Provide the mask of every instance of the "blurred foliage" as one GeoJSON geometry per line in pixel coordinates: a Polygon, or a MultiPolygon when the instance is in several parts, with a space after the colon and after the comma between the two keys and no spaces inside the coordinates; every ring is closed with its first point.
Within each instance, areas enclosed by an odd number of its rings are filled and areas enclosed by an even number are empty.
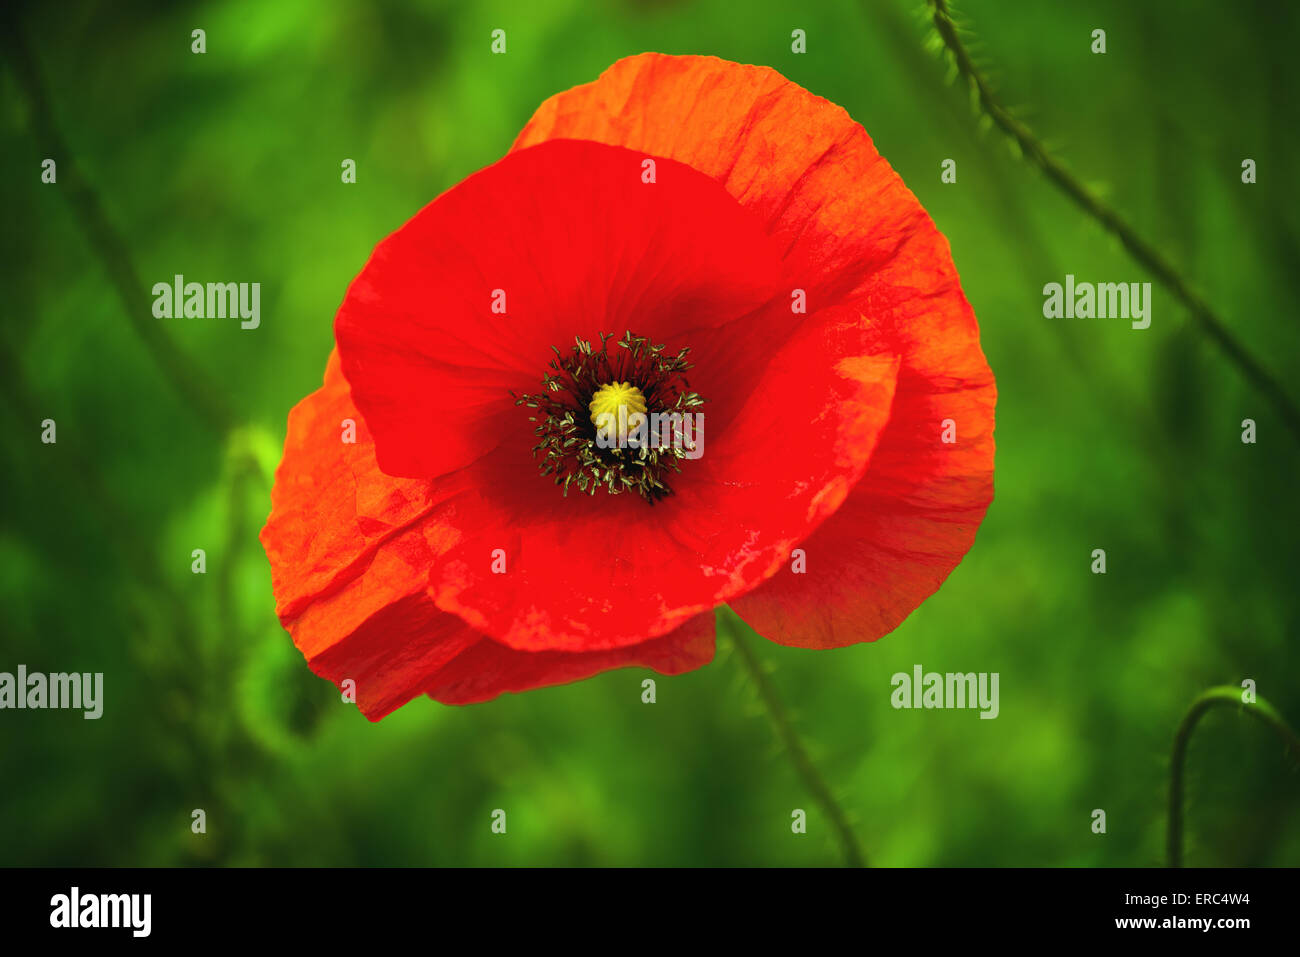
{"type": "MultiPolygon", "coordinates": [[[[13,70],[0,72],[0,168],[5,186],[3,365],[4,508],[0,536],[1,669],[104,671],[106,713],[6,711],[0,717],[0,864],[580,864],[824,864],[841,860],[828,823],[781,752],[726,636],[739,623],[725,613],[713,665],[660,683],[656,706],[641,705],[638,670],[458,709],[420,699],[373,726],[308,670],[274,617],[266,561],[256,540],[289,407],[320,383],[336,306],[374,244],[441,191],[502,155],[540,100],[644,49],[769,64],[860,120],[948,237],[999,385],[997,497],[972,552],[939,593],[882,642],[816,653],[753,641],[873,863],[888,865],[1147,865],[1161,862],[1170,740],[1186,707],[1203,688],[1249,677],[1294,725],[1300,707],[1295,476],[1300,453],[1267,407],[1157,287],[1152,328],[1042,318],[1042,286],[1071,272],[1083,280],[1147,280],[1121,249],[980,125],[930,48],[920,3],[639,2],[240,2],[34,5],[18,15],[49,91],[54,120],[148,285],[174,275],[262,282],[262,327],[253,334],[223,322],[169,321],[166,331],[226,392],[241,428],[217,436],[177,397],[142,345],[59,187],[38,182],[42,150],[13,70]],[[1002,715],[891,709],[889,677],[918,663],[930,670],[1000,672],[1002,715]],[[790,809],[808,809],[809,835],[790,835],[790,809]],[[509,810],[509,838],[488,831],[496,807],[509,810]],[[57,419],[59,444],[40,444],[39,421],[57,419]],[[208,834],[190,834],[190,809],[207,810],[208,834]],[[1108,575],[1089,574],[1094,547],[1107,549],[1108,575]],[[507,29],[508,54],[489,54],[489,33],[507,29]],[[341,159],[357,160],[357,185],[339,184],[341,159]],[[1242,445],[1239,422],[1258,420],[1259,444],[1242,445]],[[191,549],[207,549],[208,574],[190,574],[191,549]],[[190,54],[190,30],[206,29],[207,54],[190,54]],[[789,52],[794,27],[808,31],[808,54],[789,52]],[[957,160],[958,183],[940,184],[942,159],[957,160]],[[1090,832],[1092,809],[1106,810],[1108,834],[1090,832]]],[[[1040,4],[970,0],[957,9],[1002,95],[1065,160],[1171,257],[1255,353],[1299,394],[1295,175],[1295,8],[1266,3],[1040,4]],[[1258,161],[1259,184],[1240,183],[1242,158],[1258,161]],[[1089,53],[1091,30],[1107,29],[1108,53],[1089,53]]],[[[1289,865],[1300,863],[1300,782],[1276,741],[1243,716],[1221,711],[1204,719],[1188,755],[1188,864],[1289,865]]]]}

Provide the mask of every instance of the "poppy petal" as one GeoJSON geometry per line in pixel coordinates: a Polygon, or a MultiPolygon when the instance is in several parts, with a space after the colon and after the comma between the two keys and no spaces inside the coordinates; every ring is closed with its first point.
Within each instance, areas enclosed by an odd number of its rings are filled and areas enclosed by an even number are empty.
{"type": "Polygon", "coordinates": [[[492,449],[520,416],[509,396],[537,392],[556,348],[567,351],[578,336],[598,344],[600,333],[654,334],[656,343],[677,340],[691,330],[722,325],[756,309],[774,296],[780,272],[779,252],[756,220],[711,179],[677,162],[591,142],[553,141],[531,150],[516,151],[444,193],[383,242],[351,286],[334,323],[345,376],[374,436],[380,468],[393,475],[432,479],[468,464],[492,449]],[[645,182],[647,161],[654,163],[653,182],[645,182]]]}
{"type": "MultiPolygon", "coordinates": [[[[892,414],[866,471],[841,507],[803,543],[806,565],[803,574],[786,567],[751,592],[731,602],[733,609],[761,634],[783,644],[823,649],[877,639],[897,627],[918,605],[938,589],[969,550],[993,496],[995,384],[976,349],[944,359],[918,348],[900,375],[892,414]]],[[[944,309],[969,317],[969,307],[959,294],[926,300],[926,313],[913,316],[908,326],[922,330],[928,323],[951,327],[935,314],[944,309]]]]}
{"type": "Polygon", "coordinates": [[[704,666],[713,659],[715,644],[715,614],[711,611],[696,616],[669,634],[627,647],[596,652],[518,651],[484,637],[441,669],[433,679],[428,691],[429,696],[445,704],[468,704],[489,700],[507,692],[518,692],[581,680],[612,669],[627,667],[646,667],[665,675],[676,675],[704,666]]]}
{"type": "Polygon", "coordinates": [[[423,534],[411,524],[428,506],[427,483],[386,477],[375,467],[368,429],[351,401],[335,355],[330,356],[323,388],[300,401],[290,413],[285,449],[272,492],[272,513],[260,536],[271,564],[273,589],[281,621],[315,672],[337,682],[353,679],[359,706],[368,714],[385,714],[421,692],[423,680],[458,652],[455,642],[468,646],[475,639],[457,618],[443,615],[426,599],[429,553],[423,534]]]}

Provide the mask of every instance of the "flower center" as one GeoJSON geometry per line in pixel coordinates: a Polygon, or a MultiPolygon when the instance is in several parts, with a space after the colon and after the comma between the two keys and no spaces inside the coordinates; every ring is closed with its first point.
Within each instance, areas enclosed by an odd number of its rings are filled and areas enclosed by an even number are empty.
{"type": "Polygon", "coordinates": [[[647,410],[644,395],[639,388],[627,382],[613,382],[602,385],[597,389],[588,405],[593,423],[599,427],[601,416],[605,414],[625,418],[630,412],[644,414],[647,410]]]}
{"type": "Polygon", "coordinates": [[[592,424],[597,427],[598,439],[605,438],[605,447],[612,447],[617,443],[625,446],[630,442],[637,445],[635,433],[629,427],[640,420],[636,417],[645,416],[647,410],[644,395],[639,388],[627,382],[610,382],[599,387],[588,404],[592,424]]]}
{"type": "Polygon", "coordinates": [[[672,493],[665,479],[680,469],[680,459],[698,458],[703,449],[702,414],[695,411],[705,402],[697,393],[690,391],[684,374],[692,365],[686,361],[687,347],[675,355],[664,355],[665,346],[628,332],[615,343],[612,334],[602,332],[599,349],[577,336],[568,356],[552,346],[555,356],[543,378],[543,393],[515,396],[515,402],[539,412],[530,417],[540,442],[532,449],[542,475],[552,475],[566,496],[571,484],[592,495],[602,488],[611,495],[633,490],[651,504],[672,493]]]}

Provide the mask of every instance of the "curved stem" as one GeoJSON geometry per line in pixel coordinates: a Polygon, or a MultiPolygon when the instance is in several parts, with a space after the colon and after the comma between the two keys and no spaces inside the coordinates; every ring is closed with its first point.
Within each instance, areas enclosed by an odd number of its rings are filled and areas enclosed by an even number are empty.
{"type": "Polygon", "coordinates": [[[1240,708],[1274,730],[1283,741],[1292,757],[1300,760],[1300,739],[1275,709],[1262,699],[1247,703],[1242,700],[1242,689],[1234,686],[1218,686],[1208,690],[1195,699],[1180,724],[1174,739],[1170,772],[1169,808],[1166,852],[1168,867],[1181,867],[1184,822],[1183,807],[1184,773],[1187,747],[1193,730],[1203,715],[1215,706],[1228,706],[1240,708]]]}
{"type": "Polygon", "coordinates": [[[729,631],[732,641],[745,668],[756,687],[772,723],[798,773],[814,797],[822,806],[839,836],[847,866],[866,867],[867,862],[845,812],[834,797],[824,779],[809,756],[774,686],[764,671],[760,661],[738,628],[732,627],[729,631]]]}
{"type": "Polygon", "coordinates": [[[1052,157],[1026,126],[1009,113],[996,98],[959,37],[946,0],[927,0],[931,8],[934,27],[954,62],[957,72],[968,84],[982,112],[1006,135],[1014,141],[1023,155],[1042,170],[1049,180],[1121,242],[1125,249],[1187,308],[1203,330],[1252,385],[1269,400],[1296,440],[1300,443],[1300,413],[1278,381],[1236,339],[1207,303],[1195,293],[1171,263],[1153,246],[1138,235],[1116,210],[1106,204],[1073,176],[1060,161],[1052,157]]]}

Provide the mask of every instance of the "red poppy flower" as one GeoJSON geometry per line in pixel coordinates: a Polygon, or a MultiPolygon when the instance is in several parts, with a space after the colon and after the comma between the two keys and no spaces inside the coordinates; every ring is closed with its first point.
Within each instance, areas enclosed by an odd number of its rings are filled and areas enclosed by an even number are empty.
{"type": "Polygon", "coordinates": [[[709,58],[647,54],[619,61],[594,82],[554,96],[540,107],[507,156],[441,195],[378,246],[341,304],[323,387],[294,408],[262,539],[271,562],[278,615],[315,672],[339,684],[352,678],[361,710],[374,721],[421,693],[447,703],[470,703],[635,664],[672,675],[707,664],[714,652],[714,607],[727,602],[761,634],[785,644],[821,649],[876,639],[894,628],[945,579],[969,548],[992,495],[994,383],[945,241],[912,194],[844,111],[766,69],[709,58]],[[670,429],[644,431],[644,417],[677,413],[670,429]],[[624,416],[605,432],[601,411],[624,416]]]}

